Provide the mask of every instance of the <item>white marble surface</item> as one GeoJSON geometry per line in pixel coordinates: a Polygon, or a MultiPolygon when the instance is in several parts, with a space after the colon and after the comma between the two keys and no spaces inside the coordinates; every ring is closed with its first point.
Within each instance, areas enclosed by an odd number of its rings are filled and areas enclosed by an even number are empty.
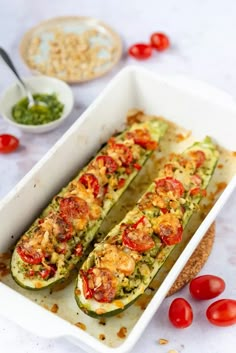
{"type": "MultiPolygon", "coordinates": [[[[121,1],[92,0],[88,1],[76,0],[42,0],[38,1],[26,0],[0,0],[0,43],[12,56],[19,69],[25,75],[30,74],[19,57],[18,46],[21,37],[25,31],[40,21],[54,16],[75,15],[94,16],[110,24],[121,34],[125,49],[134,42],[147,41],[150,32],[158,30],[168,33],[173,44],[169,51],[160,55],[156,55],[148,61],[135,63],[161,73],[172,74],[183,74],[206,81],[228,92],[236,99],[236,69],[235,24],[236,2],[232,0],[206,0],[192,1],[182,0],[176,1],[138,0],[121,1]]],[[[235,352],[236,343],[235,326],[220,328],[212,326],[206,321],[204,312],[209,302],[192,302],[195,318],[191,327],[184,330],[178,330],[172,327],[168,321],[167,314],[171,298],[164,301],[133,351],[137,353],[150,352],[166,353],[171,349],[176,349],[179,353],[196,352],[212,353],[235,352]],[[170,344],[163,346],[158,345],[157,340],[161,337],[167,338],[170,344]]],[[[118,70],[128,64],[135,62],[124,55],[123,59],[110,74],[93,82],[73,86],[76,102],[74,110],[67,123],[52,133],[36,136],[24,134],[8,125],[0,118],[0,133],[12,133],[20,138],[21,147],[15,154],[0,155],[0,197],[4,196],[30,169],[60,137],[94,99],[118,70]]],[[[202,273],[212,273],[222,276],[226,281],[227,287],[221,298],[236,298],[236,243],[234,236],[236,197],[234,193],[217,219],[217,234],[213,251],[202,273]]],[[[0,351],[5,353],[48,352],[55,353],[82,352],[79,348],[63,339],[50,340],[35,336],[27,332],[5,318],[0,317],[0,351]]],[[[0,83],[0,94],[13,79],[11,73],[0,63],[1,78],[0,83]]],[[[184,288],[178,295],[189,299],[188,289],[184,288]]],[[[0,300],[0,305],[4,305],[0,300]]]]}

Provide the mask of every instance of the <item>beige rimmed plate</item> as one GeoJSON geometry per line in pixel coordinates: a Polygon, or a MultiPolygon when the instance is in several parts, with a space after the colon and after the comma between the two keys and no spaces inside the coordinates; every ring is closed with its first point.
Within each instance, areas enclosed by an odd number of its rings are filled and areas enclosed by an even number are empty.
{"type": "Polygon", "coordinates": [[[121,39],[117,33],[107,25],[96,19],[87,17],[58,17],[43,22],[28,31],[23,37],[20,44],[20,53],[25,63],[33,72],[55,77],[63,80],[69,83],[77,83],[92,80],[105,74],[113,68],[115,64],[119,61],[122,53],[122,44],[121,39]]]}

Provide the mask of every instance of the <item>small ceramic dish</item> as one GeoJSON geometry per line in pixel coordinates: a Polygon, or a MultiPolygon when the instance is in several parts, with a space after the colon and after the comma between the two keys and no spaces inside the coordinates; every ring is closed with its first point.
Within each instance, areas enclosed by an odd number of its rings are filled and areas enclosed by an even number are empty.
{"type": "Polygon", "coordinates": [[[42,133],[47,132],[56,128],[65,121],[65,120],[69,115],[73,107],[74,100],[72,91],[70,87],[64,82],[58,79],[45,76],[37,76],[33,77],[25,78],[24,81],[29,89],[32,93],[55,94],[60,102],[64,105],[64,109],[60,118],[54,121],[45,124],[37,125],[26,125],[17,123],[14,119],[12,115],[12,109],[14,105],[27,95],[25,93],[17,82],[15,83],[7,89],[0,99],[0,113],[4,119],[13,125],[17,127],[26,132],[35,133],[42,133]]]}
{"type": "Polygon", "coordinates": [[[42,22],[35,27],[26,32],[21,41],[20,46],[20,53],[25,64],[34,72],[59,78],[69,83],[77,83],[91,80],[99,77],[105,74],[109,71],[117,64],[121,57],[122,53],[122,42],[120,36],[111,28],[104,23],[94,18],[75,16],[70,16],[66,17],[58,17],[42,22]]]}

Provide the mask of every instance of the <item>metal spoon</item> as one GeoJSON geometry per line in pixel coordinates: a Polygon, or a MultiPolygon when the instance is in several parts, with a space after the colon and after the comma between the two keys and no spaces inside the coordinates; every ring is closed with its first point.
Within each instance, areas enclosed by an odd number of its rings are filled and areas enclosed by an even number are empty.
{"type": "Polygon", "coordinates": [[[15,75],[18,80],[20,85],[23,89],[28,99],[29,105],[28,107],[31,108],[34,106],[42,106],[46,107],[47,106],[46,103],[42,102],[35,101],[31,93],[26,85],[19,75],[12,61],[7,53],[4,49],[0,47],[0,55],[3,60],[6,64],[11,70],[15,75]]]}

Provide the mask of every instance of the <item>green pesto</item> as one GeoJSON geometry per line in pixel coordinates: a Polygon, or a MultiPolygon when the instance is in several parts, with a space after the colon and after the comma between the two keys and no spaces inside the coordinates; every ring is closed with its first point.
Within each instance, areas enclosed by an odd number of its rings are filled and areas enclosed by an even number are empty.
{"type": "Polygon", "coordinates": [[[64,105],[60,102],[55,94],[43,94],[37,93],[32,95],[36,103],[41,101],[47,105],[35,105],[29,109],[29,103],[27,97],[24,98],[14,105],[12,109],[12,114],[13,118],[17,123],[27,125],[41,125],[49,123],[54,121],[60,118],[64,109],[64,105]]]}

